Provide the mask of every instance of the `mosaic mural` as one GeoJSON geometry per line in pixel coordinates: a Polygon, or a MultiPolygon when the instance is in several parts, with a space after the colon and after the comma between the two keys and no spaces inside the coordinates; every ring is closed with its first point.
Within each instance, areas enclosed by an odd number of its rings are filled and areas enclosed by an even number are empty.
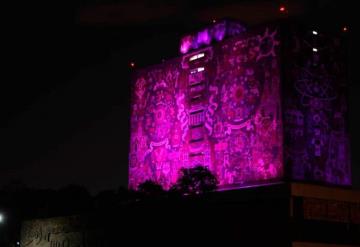
{"type": "Polygon", "coordinates": [[[346,123],[347,113],[346,80],[346,71],[344,51],[347,51],[339,37],[329,37],[321,33],[297,30],[292,33],[286,55],[286,83],[284,83],[284,107],[285,154],[286,165],[289,169],[293,179],[327,183],[341,185],[351,185],[351,178],[349,148],[349,141],[346,123]]]}
{"type": "Polygon", "coordinates": [[[282,146],[282,117],[280,103],[280,85],[278,52],[279,48],[279,37],[277,28],[267,28],[254,33],[246,33],[214,45],[153,67],[137,71],[133,82],[132,99],[129,181],[129,186],[134,187],[148,179],[156,181],[168,188],[176,181],[181,167],[207,166],[217,177],[221,186],[244,184],[279,179],[283,177],[282,146]]]}
{"type": "MultiPolygon", "coordinates": [[[[281,179],[286,175],[289,179],[339,185],[351,185],[351,175],[348,132],[346,124],[347,119],[346,70],[343,41],[335,37],[330,38],[320,32],[311,30],[303,31],[293,28],[287,29],[276,27],[269,27],[250,32],[243,30],[234,37],[192,52],[160,65],[138,71],[134,79],[132,101],[129,185],[133,187],[148,179],[156,181],[168,189],[176,180],[181,167],[207,166],[217,177],[222,187],[248,184],[281,179]],[[284,31],[281,44],[279,30],[284,31]],[[280,86],[280,66],[283,81],[280,86]]],[[[184,45],[183,39],[179,45],[184,45]]]]}

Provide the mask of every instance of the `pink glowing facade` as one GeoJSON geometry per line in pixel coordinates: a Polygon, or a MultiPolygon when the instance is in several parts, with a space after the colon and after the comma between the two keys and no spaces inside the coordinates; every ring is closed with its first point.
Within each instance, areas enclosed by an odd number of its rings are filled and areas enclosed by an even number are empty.
{"type": "Polygon", "coordinates": [[[158,182],[165,188],[169,188],[176,180],[182,167],[187,168],[201,165],[209,168],[218,178],[220,187],[246,185],[281,180],[286,176],[298,180],[316,181],[349,186],[351,177],[347,130],[344,123],[346,112],[342,87],[335,87],[341,78],[338,74],[332,75],[335,70],[320,65],[322,61],[327,64],[334,60],[326,56],[324,60],[305,47],[300,47],[302,43],[299,35],[289,36],[287,45],[280,54],[283,38],[278,27],[272,26],[260,28],[250,32],[238,25],[226,26],[222,22],[214,27],[205,29],[196,34],[188,35],[181,40],[180,50],[184,55],[159,65],[136,71],[132,87],[131,132],[129,164],[129,186],[133,188],[148,179],[158,182]],[[317,61],[316,67],[308,68],[304,61],[317,61]],[[300,41],[292,42],[297,37],[300,41]],[[319,81],[323,77],[328,80],[319,81]]]}
{"type": "MultiPolygon", "coordinates": [[[[176,181],[180,167],[207,166],[217,177],[221,186],[250,183],[281,178],[283,174],[282,147],[282,121],[280,103],[280,87],[277,30],[268,28],[258,33],[240,35],[209,47],[203,48],[163,64],[137,72],[133,86],[131,125],[131,133],[129,183],[131,188],[148,179],[157,181],[167,188],[176,181]]],[[[200,42],[208,42],[207,37],[200,42]]]]}

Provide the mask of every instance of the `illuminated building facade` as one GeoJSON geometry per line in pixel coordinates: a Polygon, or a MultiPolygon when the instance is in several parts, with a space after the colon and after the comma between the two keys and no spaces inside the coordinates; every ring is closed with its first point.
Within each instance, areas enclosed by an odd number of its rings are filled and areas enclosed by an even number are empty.
{"type": "Polygon", "coordinates": [[[153,180],[168,188],[176,181],[181,167],[187,168],[201,165],[209,168],[218,178],[219,184],[223,188],[281,180],[288,177],[295,180],[311,181],[341,185],[350,185],[351,180],[349,149],[346,122],[345,68],[341,51],[342,42],[338,39],[298,29],[283,28],[279,25],[271,25],[247,30],[243,25],[233,22],[221,21],[195,34],[186,36],[181,40],[180,47],[181,56],[158,65],[139,70],[135,73],[132,87],[131,132],[129,163],[129,186],[134,187],[148,179],[153,180]]]}

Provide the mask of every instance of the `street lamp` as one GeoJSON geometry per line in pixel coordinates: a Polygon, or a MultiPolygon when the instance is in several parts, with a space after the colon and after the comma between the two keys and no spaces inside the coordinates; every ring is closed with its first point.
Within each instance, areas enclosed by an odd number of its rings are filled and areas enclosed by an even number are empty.
{"type": "Polygon", "coordinates": [[[4,222],[4,216],[0,211],[0,224],[4,222]]]}

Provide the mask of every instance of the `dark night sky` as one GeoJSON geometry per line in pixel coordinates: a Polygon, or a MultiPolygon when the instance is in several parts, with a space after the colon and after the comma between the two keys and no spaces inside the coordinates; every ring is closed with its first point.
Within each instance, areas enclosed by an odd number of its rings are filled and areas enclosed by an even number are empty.
{"type": "MultiPolygon", "coordinates": [[[[280,1],[188,1],[142,0],[124,1],[94,0],[60,1],[32,1],[25,5],[15,4],[5,8],[6,27],[1,36],[5,39],[3,60],[5,65],[0,93],[2,112],[6,119],[1,122],[1,131],[0,186],[10,182],[23,182],[31,186],[56,188],[67,184],[74,183],[83,185],[93,192],[105,189],[112,189],[127,183],[127,165],[130,69],[129,62],[135,60],[137,67],[159,63],[163,60],[178,55],[178,41],[182,34],[187,33],[203,25],[209,24],[213,18],[233,17],[252,25],[279,18],[285,18],[277,11],[280,1]]],[[[288,7],[290,16],[297,16],[321,28],[333,31],[340,30],[342,25],[348,25],[350,29],[349,35],[350,120],[353,160],[354,184],[359,187],[360,181],[360,154],[356,153],[360,121],[356,114],[359,101],[360,82],[356,73],[358,48],[357,24],[355,24],[356,9],[354,1],[283,1],[288,7]]]]}

